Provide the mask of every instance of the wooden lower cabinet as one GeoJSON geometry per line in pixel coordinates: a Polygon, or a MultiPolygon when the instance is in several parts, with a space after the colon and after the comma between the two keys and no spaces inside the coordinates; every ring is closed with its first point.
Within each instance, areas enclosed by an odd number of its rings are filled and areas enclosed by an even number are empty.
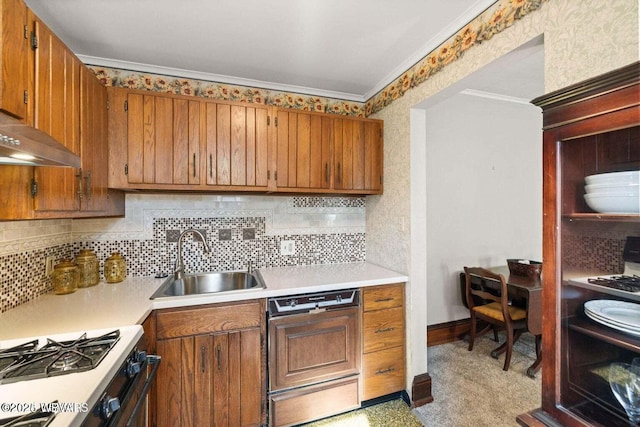
{"type": "Polygon", "coordinates": [[[155,413],[156,426],[258,426],[266,423],[265,400],[266,394],[264,332],[265,324],[264,317],[265,307],[263,299],[235,303],[217,304],[187,308],[159,310],[156,314],[157,353],[162,359],[156,382],[155,413]]]}
{"type": "Polygon", "coordinates": [[[362,400],[367,400],[405,390],[405,358],[404,285],[400,284],[387,285],[363,288],[363,339],[362,381],[363,385],[362,400]]]}

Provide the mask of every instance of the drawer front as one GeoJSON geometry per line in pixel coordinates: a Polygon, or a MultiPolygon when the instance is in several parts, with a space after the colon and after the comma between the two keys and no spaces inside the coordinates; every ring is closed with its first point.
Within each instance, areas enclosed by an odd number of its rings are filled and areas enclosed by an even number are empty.
{"type": "Polygon", "coordinates": [[[396,307],[400,307],[404,305],[404,284],[394,284],[396,285],[391,285],[368,287],[363,288],[363,311],[368,311],[377,310],[396,307]]]}
{"type": "Polygon", "coordinates": [[[275,395],[270,397],[271,419],[270,426],[289,426],[311,421],[359,408],[360,402],[358,391],[359,387],[358,376],[327,382],[319,385],[301,388],[288,392],[275,395]]]}
{"type": "Polygon", "coordinates": [[[216,332],[242,329],[260,326],[262,315],[259,301],[254,300],[240,303],[223,304],[204,307],[184,309],[173,309],[161,310],[157,312],[156,329],[157,338],[161,339],[181,337],[216,332]]]}
{"type": "Polygon", "coordinates": [[[363,352],[367,353],[394,347],[402,346],[404,343],[404,306],[390,309],[363,313],[363,352]]]}
{"type": "Polygon", "coordinates": [[[364,355],[363,380],[363,400],[368,400],[373,398],[400,391],[405,390],[405,368],[404,347],[397,347],[364,355]]]}

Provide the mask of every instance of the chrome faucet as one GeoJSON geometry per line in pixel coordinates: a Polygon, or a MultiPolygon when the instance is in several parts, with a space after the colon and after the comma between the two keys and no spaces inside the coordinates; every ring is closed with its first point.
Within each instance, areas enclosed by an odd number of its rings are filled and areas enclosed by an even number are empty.
{"type": "Polygon", "coordinates": [[[174,279],[180,279],[184,277],[184,266],[182,256],[182,242],[183,238],[186,234],[190,232],[195,234],[199,236],[203,243],[205,253],[210,253],[210,248],[206,241],[205,236],[199,231],[195,229],[187,229],[181,233],[178,239],[177,246],[177,256],[174,268],[174,279]]]}

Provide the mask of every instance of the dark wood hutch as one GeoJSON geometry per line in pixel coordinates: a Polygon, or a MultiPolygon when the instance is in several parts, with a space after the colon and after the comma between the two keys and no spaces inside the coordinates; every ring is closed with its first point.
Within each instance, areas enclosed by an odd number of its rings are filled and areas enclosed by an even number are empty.
{"type": "Polygon", "coordinates": [[[590,209],[584,201],[584,178],[589,175],[640,169],[640,62],[625,67],[548,94],[531,101],[543,110],[543,323],[542,408],[518,417],[518,423],[527,426],[557,425],[572,426],[628,426],[627,417],[612,393],[602,372],[608,372],[609,364],[616,361],[629,362],[640,354],[640,339],[595,323],[584,315],[583,302],[596,299],[626,299],[620,296],[572,285],[570,278],[622,273],[623,266],[622,255],[626,236],[640,236],[640,214],[601,214],[590,209]]]}

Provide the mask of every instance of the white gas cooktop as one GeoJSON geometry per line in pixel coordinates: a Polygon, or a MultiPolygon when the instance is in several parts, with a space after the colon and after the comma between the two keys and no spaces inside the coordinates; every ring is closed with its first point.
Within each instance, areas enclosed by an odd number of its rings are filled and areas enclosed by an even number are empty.
{"type": "Polygon", "coordinates": [[[33,340],[38,340],[40,346],[45,345],[48,338],[61,342],[75,340],[86,332],[87,338],[98,337],[116,330],[120,330],[120,338],[96,367],[90,370],[49,377],[19,381],[0,385],[0,425],[2,420],[31,412],[55,401],[59,403],[52,408],[59,410],[49,427],[80,426],[87,412],[91,410],[108,384],[143,334],[142,326],[136,325],[116,328],[74,332],[43,337],[28,337],[4,341],[0,341],[0,351],[20,345],[33,340]]]}

